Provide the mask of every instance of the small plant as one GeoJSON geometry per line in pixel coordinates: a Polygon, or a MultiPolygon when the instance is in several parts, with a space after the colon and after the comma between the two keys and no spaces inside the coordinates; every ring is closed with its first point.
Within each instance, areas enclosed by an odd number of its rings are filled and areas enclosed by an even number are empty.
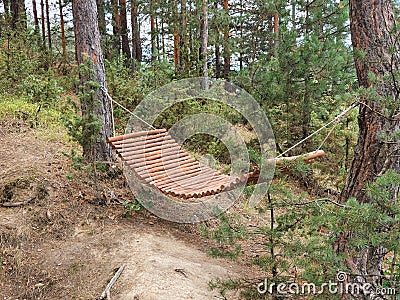
{"type": "Polygon", "coordinates": [[[125,201],[122,204],[122,205],[124,209],[124,215],[126,216],[132,214],[132,212],[136,211],[140,211],[142,207],[141,203],[136,199],[135,198],[133,202],[125,201]]]}
{"type": "Polygon", "coordinates": [[[204,224],[200,225],[200,230],[202,235],[211,239],[219,243],[222,247],[209,249],[208,248],[207,252],[210,256],[215,257],[219,257],[228,258],[232,260],[236,260],[242,253],[241,247],[236,241],[243,239],[248,236],[247,228],[244,225],[240,224],[237,218],[233,216],[229,216],[223,213],[219,215],[219,220],[220,222],[217,228],[213,230],[209,230],[204,224]]]}
{"type": "Polygon", "coordinates": [[[77,170],[82,170],[82,169],[84,165],[84,159],[82,156],[77,154],[76,150],[72,149],[70,153],[70,154],[63,152],[62,153],[62,154],[72,160],[72,166],[77,170]]]}

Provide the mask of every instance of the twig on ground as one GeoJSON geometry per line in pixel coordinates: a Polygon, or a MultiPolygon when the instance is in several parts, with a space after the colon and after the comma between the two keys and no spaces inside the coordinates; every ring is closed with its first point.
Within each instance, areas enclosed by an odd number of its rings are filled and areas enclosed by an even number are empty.
{"type": "Polygon", "coordinates": [[[33,197],[29,199],[21,202],[8,202],[0,203],[1,206],[4,207],[16,207],[25,205],[29,203],[35,199],[37,197],[33,197]]]}
{"type": "Polygon", "coordinates": [[[186,278],[188,277],[184,269],[180,268],[176,268],[175,270],[174,268],[174,271],[180,273],[186,278]]]}
{"type": "Polygon", "coordinates": [[[291,204],[291,205],[298,206],[306,205],[315,203],[318,204],[318,202],[329,202],[337,206],[344,208],[352,208],[350,207],[332,200],[328,198],[320,198],[322,199],[317,199],[306,202],[296,203],[291,204]]]}
{"type": "Polygon", "coordinates": [[[118,270],[110,281],[107,285],[105,289],[101,295],[99,299],[102,300],[104,299],[111,300],[110,291],[110,290],[117,280],[121,274],[124,269],[126,265],[127,264],[123,264],[118,270]]]}

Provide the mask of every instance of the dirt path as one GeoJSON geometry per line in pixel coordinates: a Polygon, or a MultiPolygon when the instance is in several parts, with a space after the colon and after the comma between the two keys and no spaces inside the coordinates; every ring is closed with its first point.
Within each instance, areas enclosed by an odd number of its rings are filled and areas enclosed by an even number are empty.
{"type": "MultiPolygon", "coordinates": [[[[109,199],[110,191],[114,192],[120,202],[132,198],[131,192],[124,185],[121,175],[101,178],[100,189],[107,205],[95,205],[96,193],[93,183],[84,172],[77,172],[72,169],[70,160],[60,153],[71,151],[68,147],[58,142],[45,141],[21,123],[8,120],[0,123],[0,202],[21,202],[31,197],[36,198],[28,205],[12,208],[0,207],[0,299],[97,299],[119,265],[126,264],[126,268],[111,291],[113,299],[167,300],[176,299],[222,299],[218,292],[210,290],[209,281],[216,278],[228,279],[239,276],[241,267],[229,261],[212,259],[204,253],[209,242],[198,235],[196,227],[172,224],[140,212],[130,217],[123,217],[123,208],[109,199]]],[[[237,299],[236,295],[232,294],[226,299],[237,299]]]]}

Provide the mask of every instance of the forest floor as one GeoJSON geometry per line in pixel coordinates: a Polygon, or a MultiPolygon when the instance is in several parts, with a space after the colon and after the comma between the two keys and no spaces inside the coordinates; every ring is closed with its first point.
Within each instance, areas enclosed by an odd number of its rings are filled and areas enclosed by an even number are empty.
{"type": "MultiPolygon", "coordinates": [[[[211,258],[205,252],[216,243],[201,236],[198,225],[176,224],[162,220],[143,210],[128,215],[120,202],[133,200],[133,195],[125,183],[122,172],[98,175],[97,189],[90,172],[73,169],[70,158],[62,153],[71,153],[71,143],[59,141],[58,134],[65,137],[65,133],[57,133],[51,138],[41,130],[32,129],[22,121],[17,119],[0,120],[0,221],[0,299],[98,299],[114,273],[121,265],[126,264],[126,268],[111,290],[112,299],[166,299],[239,299],[238,292],[230,292],[224,297],[220,296],[218,290],[209,289],[210,281],[217,278],[225,279],[259,275],[258,269],[249,263],[248,257],[235,261],[211,258]],[[14,207],[3,207],[4,202],[14,203],[28,201],[30,202],[14,207]],[[102,200],[98,200],[98,190],[102,200]]],[[[257,246],[246,243],[249,257],[257,252],[257,246]]]]}

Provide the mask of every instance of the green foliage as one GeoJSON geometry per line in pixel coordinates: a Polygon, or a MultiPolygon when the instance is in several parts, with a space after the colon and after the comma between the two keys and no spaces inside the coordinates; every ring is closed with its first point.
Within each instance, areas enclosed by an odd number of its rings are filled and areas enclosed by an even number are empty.
{"type": "MultiPolygon", "coordinates": [[[[255,97],[265,110],[274,131],[278,150],[283,151],[325,124],[345,109],[356,98],[354,94],[356,79],[353,67],[353,55],[347,39],[348,6],[341,2],[317,0],[308,5],[303,1],[291,1],[291,9],[285,1],[256,3],[253,4],[259,7],[259,14],[270,16],[277,12],[279,16],[279,37],[276,43],[272,35],[263,37],[269,41],[270,50],[256,52],[259,58],[239,72],[233,81],[243,87],[255,97]]],[[[325,143],[323,148],[328,154],[329,160],[323,162],[327,166],[323,171],[326,175],[318,181],[324,186],[337,190],[344,181],[344,174],[350,163],[357,130],[356,111],[343,119],[325,143]]],[[[321,143],[330,130],[328,128],[292,151],[292,155],[315,150],[321,143]]],[[[259,26],[259,21],[253,20],[253,26],[259,26]]],[[[260,29],[254,32],[257,37],[260,29]]],[[[271,22],[267,17],[264,22],[271,22]]],[[[239,44],[247,42],[239,40],[239,44]]]]}
{"type": "Polygon", "coordinates": [[[77,154],[76,150],[72,149],[70,153],[70,154],[63,152],[61,153],[65,156],[69,158],[72,162],[72,166],[77,170],[82,170],[85,164],[84,165],[84,160],[82,156],[78,154],[77,154]]]}
{"type": "MultiPolygon", "coordinates": [[[[381,246],[388,250],[388,259],[384,269],[391,281],[384,280],[384,287],[398,287],[398,282],[392,278],[398,278],[399,269],[393,261],[393,254],[399,252],[400,229],[399,216],[400,211],[397,200],[391,197],[393,188],[397,188],[400,183],[400,175],[392,171],[388,171],[374,182],[366,186],[366,191],[373,202],[365,204],[358,203],[355,199],[351,199],[344,205],[339,205],[329,199],[322,198],[310,201],[308,195],[304,193],[300,194],[293,192],[286,179],[280,180],[275,180],[270,189],[270,195],[261,202],[259,212],[268,222],[263,226],[255,227],[248,231],[237,230],[233,232],[228,220],[239,220],[234,218],[222,219],[218,229],[210,233],[203,225],[203,231],[205,235],[223,244],[232,245],[238,244],[240,239],[245,239],[250,236],[259,240],[263,244],[265,251],[251,261],[262,269],[270,281],[277,283],[282,282],[312,282],[316,285],[335,280],[338,270],[351,273],[347,268],[344,257],[337,254],[332,246],[343,232],[352,232],[357,238],[349,239],[348,250],[350,254],[355,253],[368,246],[381,246]],[[245,235],[237,234],[245,231],[245,235]]],[[[254,285],[248,286],[245,282],[253,282],[251,277],[242,282],[234,285],[222,282],[214,283],[215,287],[226,289],[240,289],[243,299],[262,299],[263,295],[255,293],[254,285]]],[[[228,256],[222,247],[209,252],[214,255],[228,256]]],[[[312,299],[337,299],[338,295],[317,295],[312,299]]],[[[235,248],[230,247],[231,253],[235,254],[235,248]]],[[[241,228],[240,224],[236,223],[236,228],[241,228]]]]}
{"type": "Polygon", "coordinates": [[[18,85],[17,90],[22,94],[26,95],[31,102],[35,103],[39,103],[43,105],[49,105],[60,99],[60,95],[64,90],[59,86],[57,81],[51,71],[46,73],[42,75],[29,75],[18,85]]]}
{"type": "Polygon", "coordinates": [[[94,113],[95,108],[99,105],[99,101],[97,97],[97,94],[100,88],[99,84],[96,82],[88,79],[93,77],[92,72],[93,74],[92,62],[88,59],[80,68],[80,73],[82,77],[87,79],[80,85],[79,90],[78,97],[80,100],[81,107],[79,108],[73,101],[69,101],[69,107],[75,109],[75,115],[71,116],[63,116],[63,122],[73,140],[79,143],[83,147],[90,148],[97,140],[102,125],[99,116],[94,113]]]}
{"type": "Polygon", "coordinates": [[[231,259],[235,261],[242,252],[240,244],[238,244],[236,240],[243,239],[247,236],[247,228],[238,222],[237,218],[222,213],[219,216],[219,222],[218,227],[214,230],[209,230],[206,226],[202,224],[200,228],[202,236],[205,236],[215,241],[221,245],[225,245],[222,249],[218,248],[207,249],[208,254],[214,257],[222,257],[231,259]]]}
{"type": "MultiPolygon", "coordinates": [[[[147,65],[139,65],[137,70],[134,72],[129,68],[127,68],[123,56],[115,59],[105,61],[108,87],[109,92],[115,100],[122,104],[127,108],[132,111],[144,97],[154,90],[172,81],[173,74],[173,70],[170,64],[166,63],[155,63],[149,66],[147,65]]],[[[116,131],[122,134],[130,117],[130,116],[127,112],[115,105],[114,106],[114,111],[116,131]]]]}
{"type": "Polygon", "coordinates": [[[140,211],[142,208],[142,206],[140,202],[136,199],[132,202],[124,201],[122,204],[122,205],[124,209],[124,215],[130,215],[135,211],[140,211]]]}

